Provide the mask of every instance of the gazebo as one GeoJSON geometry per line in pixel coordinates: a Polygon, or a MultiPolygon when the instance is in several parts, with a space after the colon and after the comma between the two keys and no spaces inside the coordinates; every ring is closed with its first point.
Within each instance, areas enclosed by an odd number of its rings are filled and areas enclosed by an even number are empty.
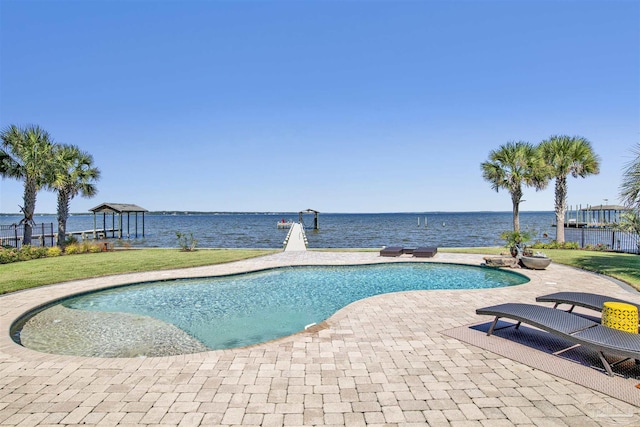
{"type": "Polygon", "coordinates": [[[318,216],[319,212],[315,210],[311,209],[306,209],[308,210],[300,211],[299,214],[299,222],[302,223],[303,215],[303,214],[308,213],[313,213],[314,215],[314,224],[313,228],[314,230],[318,230],[319,229],[318,220],[318,216]]]}
{"type": "Polygon", "coordinates": [[[117,233],[120,240],[123,236],[123,215],[126,214],[127,220],[127,230],[126,237],[130,238],[130,217],[132,213],[135,214],[135,237],[138,238],[138,213],[142,213],[142,238],[145,234],[144,219],[144,215],[147,210],[139,206],[133,204],[117,203],[103,203],[89,210],[94,213],[94,239],[98,237],[98,233],[103,233],[103,237],[107,237],[107,233],[111,231],[111,237],[115,239],[117,233]],[[103,225],[102,229],[97,229],[97,213],[103,213],[103,225]],[[107,229],[106,219],[107,214],[111,214],[111,228],[107,229]],[[115,218],[117,214],[119,217],[118,223],[116,227],[115,218]]]}

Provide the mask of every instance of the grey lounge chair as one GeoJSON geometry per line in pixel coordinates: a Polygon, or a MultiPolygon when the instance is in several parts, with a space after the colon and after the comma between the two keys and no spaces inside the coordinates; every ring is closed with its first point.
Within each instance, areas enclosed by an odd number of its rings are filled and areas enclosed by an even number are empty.
{"type": "MultiPolygon", "coordinates": [[[[609,328],[592,321],[568,312],[538,305],[517,303],[507,303],[475,310],[477,314],[496,316],[487,334],[489,336],[493,333],[498,320],[503,317],[517,321],[516,328],[522,323],[529,324],[553,335],[561,337],[571,342],[596,351],[608,375],[613,376],[611,365],[604,356],[604,352],[626,358],[640,359],[640,335],[609,328]]],[[[554,354],[560,354],[563,350],[554,354]]]]}
{"type": "Polygon", "coordinates": [[[437,252],[437,248],[435,247],[419,247],[413,250],[413,256],[416,257],[433,257],[437,252]]]}
{"type": "Polygon", "coordinates": [[[392,247],[387,247],[383,248],[380,252],[380,256],[395,257],[399,256],[403,254],[403,247],[391,246],[392,247]]]}
{"type": "Polygon", "coordinates": [[[596,311],[602,311],[604,302],[620,302],[636,306],[640,310],[640,305],[627,301],[598,294],[578,292],[559,292],[542,296],[536,298],[536,301],[541,302],[551,302],[555,303],[554,308],[556,308],[561,304],[567,304],[572,306],[567,311],[571,313],[576,306],[587,308],[596,311]]]}

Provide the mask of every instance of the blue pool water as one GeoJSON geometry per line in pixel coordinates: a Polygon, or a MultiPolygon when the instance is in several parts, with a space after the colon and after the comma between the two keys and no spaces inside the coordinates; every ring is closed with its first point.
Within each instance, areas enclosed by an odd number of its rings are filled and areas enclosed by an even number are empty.
{"type": "Polygon", "coordinates": [[[333,266],[280,268],[232,276],[147,283],[117,288],[84,295],[64,301],[63,305],[68,308],[108,312],[123,312],[150,316],[172,324],[185,331],[212,349],[234,348],[268,341],[301,331],[307,325],[324,321],[338,310],[355,301],[375,295],[400,291],[446,289],[473,289],[499,287],[522,284],[530,279],[516,273],[482,267],[429,263],[396,263],[390,264],[359,266],[333,266]]]}

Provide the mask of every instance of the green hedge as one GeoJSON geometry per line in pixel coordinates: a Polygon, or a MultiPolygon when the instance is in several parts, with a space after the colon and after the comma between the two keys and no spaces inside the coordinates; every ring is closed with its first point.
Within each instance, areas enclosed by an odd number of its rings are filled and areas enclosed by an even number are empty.
{"type": "Polygon", "coordinates": [[[68,255],[84,253],[95,253],[103,250],[103,246],[101,245],[84,242],[82,243],[75,243],[67,245],[64,252],[58,247],[36,247],[28,245],[23,246],[19,249],[11,247],[4,247],[0,248],[0,264],[6,264],[23,261],[27,261],[42,258],[55,257],[67,254],[68,255]]]}

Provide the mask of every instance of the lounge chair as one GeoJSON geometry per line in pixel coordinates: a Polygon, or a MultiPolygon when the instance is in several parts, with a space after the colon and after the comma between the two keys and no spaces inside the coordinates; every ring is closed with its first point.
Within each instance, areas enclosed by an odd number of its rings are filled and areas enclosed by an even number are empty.
{"type": "Polygon", "coordinates": [[[541,302],[551,302],[555,303],[553,308],[557,308],[561,304],[567,304],[572,306],[567,310],[570,314],[576,306],[587,308],[596,311],[602,312],[604,302],[619,302],[629,304],[637,307],[640,312],[640,305],[638,304],[620,299],[592,293],[574,292],[558,292],[542,296],[536,298],[536,301],[541,302]]]}
{"type": "MultiPolygon", "coordinates": [[[[517,321],[516,329],[523,323],[529,324],[553,335],[561,337],[571,342],[596,351],[608,375],[613,376],[611,365],[604,357],[604,352],[626,358],[640,359],[640,335],[606,327],[590,320],[562,310],[530,304],[514,303],[507,303],[475,310],[477,314],[496,316],[487,333],[488,337],[493,333],[499,319],[504,317],[517,321]]],[[[560,354],[566,349],[553,354],[560,354]]]]}
{"type": "Polygon", "coordinates": [[[419,247],[413,250],[413,256],[416,257],[433,257],[437,252],[437,248],[435,247],[419,247]]]}
{"type": "Polygon", "coordinates": [[[399,256],[403,254],[403,247],[392,246],[391,247],[387,247],[383,248],[380,252],[380,256],[392,257],[396,257],[399,256]]]}

